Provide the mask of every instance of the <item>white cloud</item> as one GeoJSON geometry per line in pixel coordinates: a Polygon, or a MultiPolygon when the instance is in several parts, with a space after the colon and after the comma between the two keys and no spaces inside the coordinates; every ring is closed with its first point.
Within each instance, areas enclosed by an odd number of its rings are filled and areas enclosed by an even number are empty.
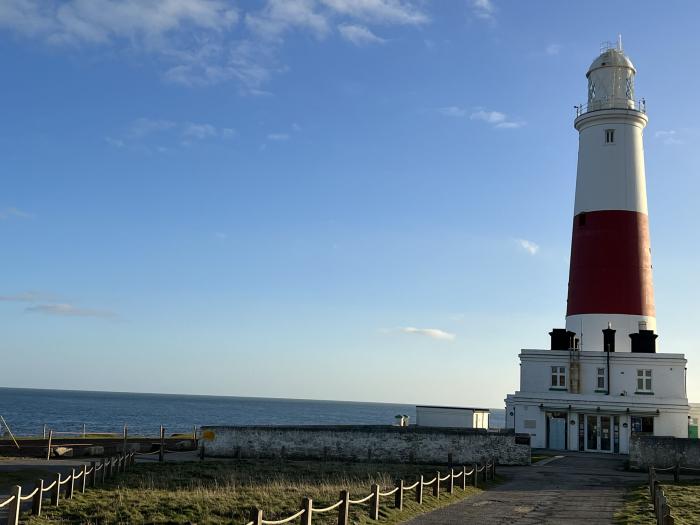
{"type": "Polygon", "coordinates": [[[316,2],[312,0],[268,0],[266,5],[260,12],[246,15],[246,23],[251,30],[265,38],[275,40],[280,38],[287,31],[293,29],[309,29],[317,38],[322,38],[329,33],[329,24],[326,17],[315,10],[316,2]]]}
{"type": "Polygon", "coordinates": [[[33,215],[27,212],[21,210],[15,207],[7,207],[0,210],[0,220],[10,219],[11,218],[15,218],[28,219],[33,217],[33,215]]]}
{"type": "Polygon", "coordinates": [[[209,123],[180,122],[164,119],[155,119],[142,117],[132,121],[121,138],[106,137],[107,143],[117,148],[135,148],[145,152],[153,149],[158,152],[164,152],[169,149],[161,142],[190,146],[195,141],[215,140],[217,139],[226,140],[235,138],[237,134],[235,129],[228,127],[221,128],[209,123]]]}
{"type": "Polygon", "coordinates": [[[664,144],[669,145],[683,144],[685,142],[678,138],[677,130],[660,130],[655,133],[654,137],[657,139],[662,140],[664,144]]]}
{"type": "Polygon", "coordinates": [[[16,294],[0,296],[0,302],[34,302],[39,300],[46,299],[44,295],[34,292],[25,292],[16,294]]]}
{"type": "Polygon", "coordinates": [[[56,304],[41,304],[29,307],[24,310],[29,313],[39,313],[49,315],[72,317],[87,317],[110,318],[118,317],[113,311],[80,308],[70,304],[62,303],[58,303],[56,304]]]}
{"type": "Polygon", "coordinates": [[[219,132],[215,127],[210,124],[202,124],[188,123],[184,125],[182,133],[185,137],[192,137],[201,140],[212,137],[218,136],[219,132]]]}
{"type": "Polygon", "coordinates": [[[496,10],[492,0],[471,0],[471,5],[473,14],[478,18],[485,20],[493,20],[495,15],[496,10]]]}
{"type": "Polygon", "coordinates": [[[285,133],[271,133],[267,135],[267,139],[269,140],[276,141],[286,141],[290,138],[289,134],[285,133]]]}
{"type": "Polygon", "coordinates": [[[537,254],[540,249],[539,245],[533,242],[525,239],[515,239],[519,247],[524,250],[528,253],[533,256],[537,254]]]}
{"type": "Polygon", "coordinates": [[[455,339],[456,335],[439,329],[433,328],[418,328],[408,326],[410,327],[403,327],[399,329],[402,332],[408,334],[413,334],[428,337],[433,339],[442,340],[447,340],[451,341],[455,339]]]}
{"type": "Polygon", "coordinates": [[[133,121],[128,132],[128,136],[131,138],[139,138],[159,132],[171,129],[175,127],[176,123],[168,120],[144,118],[139,118],[133,121]]]}
{"type": "Polygon", "coordinates": [[[367,22],[382,24],[423,24],[429,22],[429,17],[417,7],[408,2],[400,0],[319,0],[325,5],[337,13],[361,19],[367,22]]]}
{"type": "Polygon", "coordinates": [[[557,55],[560,53],[561,49],[561,45],[557,44],[549,44],[545,49],[545,53],[548,55],[552,56],[557,55]]]}
{"type": "Polygon", "coordinates": [[[349,24],[342,24],[338,26],[338,31],[344,39],[358,46],[362,46],[375,43],[380,44],[385,42],[385,40],[377,36],[364,26],[349,24]]]}
{"type": "Polygon", "coordinates": [[[337,28],[340,36],[356,44],[380,43],[382,39],[375,34],[371,25],[419,25],[429,22],[422,0],[263,0],[244,4],[228,0],[0,0],[0,31],[5,30],[31,38],[39,39],[66,52],[90,50],[131,57],[141,55],[151,56],[165,81],[190,87],[207,86],[224,82],[237,82],[242,94],[259,95],[268,94],[261,87],[274,75],[287,70],[279,62],[279,51],[286,34],[291,31],[309,33],[321,41],[337,28]]]}
{"type": "Polygon", "coordinates": [[[457,106],[448,106],[446,107],[438,108],[438,112],[445,116],[456,117],[462,117],[466,116],[467,111],[464,109],[457,106]]]}
{"type": "Polygon", "coordinates": [[[470,120],[475,120],[482,121],[491,125],[496,128],[505,129],[512,129],[519,128],[525,125],[525,121],[517,121],[509,119],[506,114],[498,111],[488,111],[478,107],[477,110],[470,115],[470,120]]]}

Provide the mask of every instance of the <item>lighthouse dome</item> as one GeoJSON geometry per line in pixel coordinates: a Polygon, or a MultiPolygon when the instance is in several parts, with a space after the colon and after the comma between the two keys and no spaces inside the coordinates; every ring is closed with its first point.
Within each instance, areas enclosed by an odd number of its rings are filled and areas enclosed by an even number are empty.
{"type": "Polygon", "coordinates": [[[604,51],[594,60],[589,68],[586,76],[589,77],[593,71],[602,68],[610,68],[610,67],[631,69],[632,73],[636,73],[636,70],[631,60],[625,55],[623,51],[613,48],[604,51]]]}
{"type": "Polygon", "coordinates": [[[602,50],[599,56],[593,61],[586,74],[588,81],[588,99],[587,110],[614,109],[636,109],[634,98],[634,82],[636,70],[630,59],[625,55],[620,42],[617,47],[608,47],[602,50]]]}

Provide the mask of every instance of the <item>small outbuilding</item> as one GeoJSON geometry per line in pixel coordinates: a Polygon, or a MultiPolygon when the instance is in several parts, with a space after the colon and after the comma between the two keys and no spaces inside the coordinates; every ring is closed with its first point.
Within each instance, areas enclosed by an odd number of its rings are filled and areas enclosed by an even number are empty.
{"type": "Polygon", "coordinates": [[[472,428],[489,429],[489,409],[483,408],[438,406],[434,406],[420,405],[416,407],[416,426],[452,428],[472,428]]]}

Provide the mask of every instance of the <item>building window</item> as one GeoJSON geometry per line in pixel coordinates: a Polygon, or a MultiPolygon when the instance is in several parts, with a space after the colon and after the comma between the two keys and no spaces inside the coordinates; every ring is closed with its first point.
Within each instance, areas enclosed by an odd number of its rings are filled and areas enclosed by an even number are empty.
{"type": "Polygon", "coordinates": [[[631,429],[632,433],[648,433],[653,434],[654,418],[650,416],[645,417],[637,416],[631,416],[631,429]]]}
{"type": "Polygon", "coordinates": [[[652,392],[652,369],[637,369],[637,392],[652,392]]]}
{"type": "Polygon", "coordinates": [[[614,135],[615,130],[613,129],[606,129],[605,132],[605,142],[606,144],[610,144],[614,143],[614,135]]]}
{"type": "Polygon", "coordinates": [[[597,368],[597,381],[596,388],[599,390],[603,390],[606,388],[605,385],[605,368],[597,368]]]}
{"type": "Polygon", "coordinates": [[[551,387],[559,389],[566,389],[566,367],[552,366],[551,369],[551,387]]]}

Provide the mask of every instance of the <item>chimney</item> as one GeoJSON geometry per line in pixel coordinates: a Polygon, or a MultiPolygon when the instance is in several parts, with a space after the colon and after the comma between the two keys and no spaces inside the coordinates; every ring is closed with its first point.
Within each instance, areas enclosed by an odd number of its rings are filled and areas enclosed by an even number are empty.
{"type": "Polygon", "coordinates": [[[630,334],[631,342],[631,351],[634,353],[656,353],[656,340],[658,336],[651,330],[644,330],[640,329],[639,333],[630,334]]]}
{"type": "Polygon", "coordinates": [[[603,334],[603,350],[606,352],[615,352],[615,338],[616,330],[612,329],[611,324],[612,323],[608,323],[608,328],[602,330],[603,334]]]}
{"type": "Polygon", "coordinates": [[[551,340],[551,350],[567,350],[574,349],[574,341],[575,333],[567,330],[559,328],[560,329],[555,328],[549,333],[551,340]]]}

